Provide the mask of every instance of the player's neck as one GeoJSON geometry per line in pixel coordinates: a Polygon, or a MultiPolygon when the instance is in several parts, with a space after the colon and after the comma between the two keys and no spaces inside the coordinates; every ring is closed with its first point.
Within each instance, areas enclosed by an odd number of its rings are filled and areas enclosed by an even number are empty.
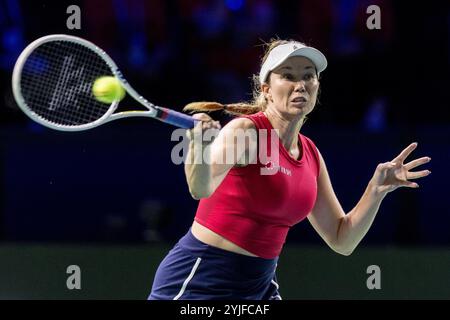
{"type": "Polygon", "coordinates": [[[286,119],[277,113],[268,109],[263,112],[272,125],[273,128],[278,130],[278,134],[280,139],[286,150],[291,150],[297,147],[298,143],[298,133],[299,133],[303,123],[303,118],[291,120],[286,119]]]}

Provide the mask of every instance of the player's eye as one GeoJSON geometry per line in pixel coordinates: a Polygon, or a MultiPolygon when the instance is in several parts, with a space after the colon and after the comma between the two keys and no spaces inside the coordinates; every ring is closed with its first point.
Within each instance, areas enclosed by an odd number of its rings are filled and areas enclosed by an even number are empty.
{"type": "Polygon", "coordinates": [[[308,73],[306,74],[305,74],[303,78],[304,78],[305,81],[308,81],[314,78],[314,74],[312,73],[308,73]]]}

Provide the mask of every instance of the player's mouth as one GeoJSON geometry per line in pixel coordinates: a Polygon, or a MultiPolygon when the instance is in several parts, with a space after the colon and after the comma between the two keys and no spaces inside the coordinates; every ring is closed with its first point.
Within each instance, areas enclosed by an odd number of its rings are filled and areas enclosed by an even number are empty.
{"type": "Polygon", "coordinates": [[[293,99],[290,101],[294,104],[305,104],[307,101],[308,100],[304,97],[297,97],[293,99]]]}

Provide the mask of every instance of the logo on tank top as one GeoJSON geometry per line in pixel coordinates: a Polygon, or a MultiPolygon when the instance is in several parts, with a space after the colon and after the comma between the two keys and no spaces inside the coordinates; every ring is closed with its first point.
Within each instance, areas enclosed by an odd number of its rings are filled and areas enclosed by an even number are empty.
{"type": "Polygon", "coordinates": [[[284,167],[280,166],[276,164],[275,165],[273,161],[270,161],[265,164],[266,171],[267,170],[275,171],[272,173],[275,174],[276,172],[280,172],[288,176],[292,176],[292,174],[291,170],[284,167]]]}

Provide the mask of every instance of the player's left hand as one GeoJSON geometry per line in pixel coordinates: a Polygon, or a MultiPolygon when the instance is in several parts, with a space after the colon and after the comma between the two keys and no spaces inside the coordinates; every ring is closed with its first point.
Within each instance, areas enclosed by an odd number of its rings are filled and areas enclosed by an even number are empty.
{"type": "Polygon", "coordinates": [[[422,157],[409,162],[405,164],[403,163],[406,159],[417,146],[417,143],[412,143],[406,148],[395,158],[391,162],[382,163],[378,165],[370,183],[379,193],[386,194],[400,187],[419,188],[418,184],[409,180],[421,178],[429,175],[432,171],[426,170],[411,172],[411,170],[423,164],[427,163],[432,159],[429,157],[422,157]]]}

